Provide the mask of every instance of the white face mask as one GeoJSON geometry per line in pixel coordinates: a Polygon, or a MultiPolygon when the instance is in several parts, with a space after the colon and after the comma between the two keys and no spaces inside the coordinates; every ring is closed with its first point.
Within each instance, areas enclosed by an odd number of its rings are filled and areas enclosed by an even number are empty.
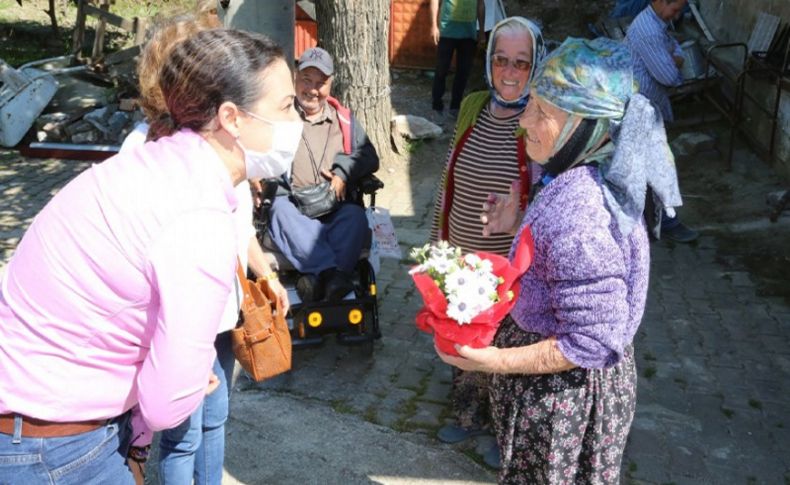
{"type": "Polygon", "coordinates": [[[266,123],[272,125],[272,148],[266,152],[255,151],[245,148],[237,136],[236,141],[244,153],[247,179],[263,179],[276,178],[290,171],[301,137],[303,126],[302,121],[272,121],[250,112],[245,111],[249,116],[266,123]]]}

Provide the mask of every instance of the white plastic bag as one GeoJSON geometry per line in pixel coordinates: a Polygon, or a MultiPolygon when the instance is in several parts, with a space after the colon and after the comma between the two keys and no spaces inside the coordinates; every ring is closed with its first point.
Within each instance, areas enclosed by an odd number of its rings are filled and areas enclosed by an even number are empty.
{"type": "Polygon", "coordinates": [[[401,251],[392,221],[388,209],[379,207],[367,207],[366,213],[373,236],[373,240],[371,254],[375,250],[379,257],[401,259],[402,255],[401,251]]]}
{"type": "Polygon", "coordinates": [[[369,206],[366,210],[366,214],[369,227],[371,230],[371,244],[368,256],[367,258],[373,270],[374,274],[379,274],[380,270],[380,259],[379,246],[375,234],[375,222],[372,215],[372,211],[369,206]]]}

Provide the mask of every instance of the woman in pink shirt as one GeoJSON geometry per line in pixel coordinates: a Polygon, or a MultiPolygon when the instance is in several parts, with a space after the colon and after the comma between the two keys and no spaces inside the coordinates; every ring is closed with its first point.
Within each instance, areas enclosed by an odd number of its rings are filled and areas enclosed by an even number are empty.
{"type": "Polygon", "coordinates": [[[211,368],[215,357],[214,342],[223,310],[232,290],[238,251],[233,215],[238,202],[233,187],[246,179],[279,175],[290,162],[298,144],[302,124],[294,110],[291,74],[280,48],[263,36],[237,31],[213,30],[202,32],[175,47],[161,73],[160,84],[170,114],[151,123],[151,141],[90,168],[64,187],[35,218],[7,267],[0,285],[0,483],[134,483],[126,462],[128,445],[150,431],[171,428],[187,418],[216,384],[211,368]],[[139,411],[128,419],[132,407],[139,411]]]}

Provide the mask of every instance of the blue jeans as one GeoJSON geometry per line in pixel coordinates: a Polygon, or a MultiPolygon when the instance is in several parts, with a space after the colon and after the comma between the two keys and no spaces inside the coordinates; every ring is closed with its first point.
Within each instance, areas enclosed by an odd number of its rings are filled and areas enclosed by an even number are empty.
{"type": "MultiPolygon", "coordinates": [[[[22,437],[20,432],[10,435],[0,433],[0,484],[37,484],[78,485],[103,484],[134,485],[134,479],[126,463],[126,454],[130,432],[127,415],[93,431],[70,436],[47,438],[22,437]]],[[[21,418],[17,418],[17,429],[21,431],[21,418]]]]}
{"type": "Polygon", "coordinates": [[[160,440],[160,450],[159,473],[161,482],[167,484],[192,484],[193,478],[195,484],[220,484],[222,479],[225,442],[225,425],[229,412],[230,383],[235,361],[231,345],[230,331],[218,335],[215,342],[217,356],[212,370],[219,378],[220,383],[218,388],[205,398],[203,402],[188,419],[175,428],[163,431],[160,440]]]}

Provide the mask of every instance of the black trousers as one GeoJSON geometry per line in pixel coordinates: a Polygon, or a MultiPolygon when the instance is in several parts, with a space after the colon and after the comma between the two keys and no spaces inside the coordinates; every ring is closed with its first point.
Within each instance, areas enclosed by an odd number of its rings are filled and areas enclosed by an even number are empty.
{"type": "Polygon", "coordinates": [[[440,37],[437,50],[437,61],[432,92],[432,109],[441,111],[445,107],[442,100],[445,90],[446,80],[454,52],[456,53],[456,72],[451,94],[450,109],[458,109],[462,100],[464,91],[472,68],[476,45],[476,39],[470,38],[461,39],[440,37]]]}

